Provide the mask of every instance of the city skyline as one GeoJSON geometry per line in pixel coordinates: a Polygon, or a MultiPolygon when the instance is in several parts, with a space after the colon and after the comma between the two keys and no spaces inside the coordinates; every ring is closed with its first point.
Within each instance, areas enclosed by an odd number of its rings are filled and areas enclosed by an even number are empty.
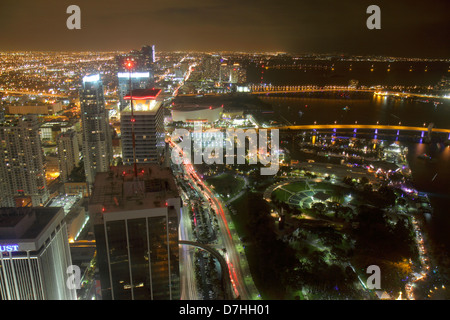
{"type": "MultiPolygon", "coordinates": [[[[308,1],[230,0],[90,1],[4,0],[0,10],[0,104],[0,300],[196,300],[255,301],[240,305],[239,314],[278,314],[262,300],[450,300],[450,214],[450,92],[449,1],[308,1]]],[[[227,303],[223,308],[193,307],[186,303],[168,310],[177,314],[232,314],[227,303]]]]}
{"type": "Polygon", "coordinates": [[[447,1],[433,0],[426,3],[416,1],[376,1],[381,10],[381,30],[369,30],[366,26],[366,20],[370,15],[365,12],[372,3],[368,1],[341,3],[327,0],[312,4],[303,2],[285,1],[278,2],[266,1],[233,1],[225,3],[214,1],[167,1],[161,2],[135,1],[131,4],[114,1],[90,3],[84,0],[74,3],[66,1],[56,3],[21,0],[2,4],[0,27],[7,30],[0,37],[1,43],[0,50],[55,51],[78,51],[93,50],[98,51],[121,50],[126,51],[150,43],[156,44],[157,50],[166,51],[182,50],[263,52],[276,51],[295,53],[337,53],[357,55],[379,55],[413,57],[448,57],[448,31],[450,24],[445,14],[450,9],[450,5],[447,1]],[[66,20],[71,15],[66,13],[67,6],[77,4],[81,10],[81,30],[69,30],[66,26],[66,20]]]}
{"type": "MultiPolygon", "coordinates": [[[[108,289],[113,282],[119,299],[179,298],[183,300],[235,298],[245,300],[298,299],[433,299],[447,296],[449,261],[445,254],[450,242],[445,224],[447,203],[435,204],[441,197],[427,197],[426,192],[447,195],[450,157],[449,99],[450,89],[448,60],[320,56],[300,57],[281,54],[189,53],[157,51],[158,59],[148,67],[155,80],[144,89],[132,81],[132,93],[123,95],[125,103],[133,96],[134,116],[130,118],[120,102],[122,73],[120,66],[132,62],[119,53],[64,53],[22,52],[1,54],[2,119],[5,125],[33,112],[38,123],[26,133],[36,138],[30,143],[40,149],[29,152],[18,150],[15,143],[2,144],[3,164],[0,173],[7,174],[12,164],[17,168],[9,180],[19,179],[30,166],[14,153],[43,157],[40,167],[50,196],[41,204],[47,207],[63,207],[67,220],[67,237],[74,265],[81,268],[83,286],[77,292],[77,299],[109,299],[108,289]],[[229,132],[231,128],[263,135],[264,129],[279,131],[279,143],[260,148],[256,151],[258,158],[277,153],[277,172],[266,176],[252,160],[256,152],[249,146],[245,163],[223,165],[209,162],[228,148],[214,140],[202,140],[203,163],[190,162],[188,151],[174,133],[178,129],[190,130],[195,141],[198,120],[205,130],[202,134],[209,139],[212,129],[229,132]],[[151,158],[163,123],[165,140],[164,161],[151,170],[152,176],[161,169],[174,181],[181,203],[178,220],[172,227],[178,228],[179,262],[174,264],[170,279],[176,281],[167,287],[167,278],[154,274],[153,261],[177,261],[176,256],[165,256],[163,248],[171,238],[162,228],[149,228],[134,212],[140,208],[165,213],[171,206],[168,186],[161,177],[146,180],[139,154],[143,151],[144,161],[151,158]],[[78,143],[70,144],[72,169],[61,166],[58,135],[75,130],[78,143]],[[370,286],[367,265],[376,265],[387,278],[377,292],[370,286]],[[114,249],[109,256],[101,253],[103,230],[114,249]],[[137,162],[128,163],[126,151],[131,144],[137,162]],[[165,292],[179,281],[180,287],[170,297],[165,292]],[[141,117],[141,112],[157,110],[155,118],[141,117]],[[98,223],[97,219],[114,218],[114,225],[98,223]],[[423,228],[426,218],[432,221],[430,233],[423,228]],[[107,274],[120,263],[124,272],[107,274]],[[185,159],[180,164],[172,158],[174,153],[185,159]],[[411,173],[418,175],[412,186],[411,173]],[[156,234],[169,236],[157,240],[156,234]],[[410,276],[409,282],[399,281],[410,276]],[[65,183],[65,171],[70,172],[65,183]]],[[[0,229],[0,252],[27,252],[0,229]]],[[[10,201],[22,200],[21,189],[10,184],[10,201]]],[[[139,47],[129,54],[139,58],[139,47]]],[[[236,157],[241,152],[236,140],[236,157]]],[[[6,220],[14,224],[15,218],[8,216],[6,220]]],[[[128,82],[137,75],[130,72],[128,82]]]]}

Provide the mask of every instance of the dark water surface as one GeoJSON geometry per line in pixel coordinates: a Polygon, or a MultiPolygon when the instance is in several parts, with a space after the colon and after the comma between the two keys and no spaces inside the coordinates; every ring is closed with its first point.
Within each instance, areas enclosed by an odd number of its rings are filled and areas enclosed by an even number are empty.
{"type": "MultiPolygon", "coordinates": [[[[427,127],[430,123],[434,123],[435,127],[450,129],[450,100],[441,100],[442,103],[436,105],[431,101],[422,101],[389,97],[378,97],[367,95],[323,97],[316,95],[309,97],[282,96],[278,97],[266,96],[261,98],[264,102],[268,102],[273,106],[274,114],[292,124],[332,124],[336,121],[341,124],[352,124],[356,121],[360,124],[376,124],[397,125],[424,126],[424,134],[427,134],[427,127]]],[[[433,216],[427,219],[426,226],[430,239],[435,245],[442,246],[445,251],[450,253],[450,147],[443,144],[448,138],[447,134],[432,134],[432,143],[423,143],[425,139],[421,139],[421,132],[410,134],[406,137],[397,137],[395,131],[388,135],[378,135],[378,139],[397,140],[408,147],[408,160],[413,176],[413,183],[418,191],[427,193],[434,210],[433,216]],[[433,158],[430,162],[417,157],[425,153],[433,158]]],[[[340,134],[352,134],[350,132],[340,134]]]]}

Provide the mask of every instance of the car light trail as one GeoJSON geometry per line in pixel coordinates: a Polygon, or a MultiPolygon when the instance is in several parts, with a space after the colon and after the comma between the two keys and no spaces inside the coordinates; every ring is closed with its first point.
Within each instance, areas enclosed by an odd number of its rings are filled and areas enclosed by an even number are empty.
{"type": "MultiPolygon", "coordinates": [[[[220,216],[224,226],[227,232],[229,240],[233,241],[232,237],[231,232],[228,225],[223,208],[219,200],[215,197],[210,189],[202,180],[198,175],[190,161],[186,158],[183,150],[179,148],[179,146],[169,139],[170,144],[178,153],[183,159],[182,163],[189,177],[199,186],[200,191],[204,198],[208,200],[214,212],[220,216]]],[[[228,252],[225,255],[228,267],[230,280],[236,297],[240,296],[237,286],[239,285],[238,277],[235,268],[231,262],[228,257],[228,252]]],[[[189,184],[194,190],[194,187],[189,183],[189,184]]],[[[194,216],[194,222],[195,220],[195,214],[194,216]]]]}

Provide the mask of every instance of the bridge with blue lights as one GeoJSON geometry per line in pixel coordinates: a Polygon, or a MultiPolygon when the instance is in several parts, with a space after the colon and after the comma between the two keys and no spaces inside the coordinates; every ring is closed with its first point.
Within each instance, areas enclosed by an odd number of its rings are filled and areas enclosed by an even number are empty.
{"type": "Polygon", "coordinates": [[[433,133],[448,134],[448,138],[450,141],[450,129],[440,128],[434,128],[432,124],[425,126],[414,126],[392,125],[383,125],[377,124],[373,125],[357,124],[338,124],[321,124],[299,125],[282,126],[274,127],[261,127],[257,129],[266,129],[271,130],[275,129],[282,130],[302,131],[331,130],[335,133],[338,129],[345,130],[353,130],[354,135],[359,131],[357,130],[366,131],[371,130],[375,135],[379,134],[379,131],[389,131],[396,132],[396,135],[399,136],[401,131],[403,132],[407,131],[412,132],[420,132],[422,138],[430,138],[433,133]]]}
{"type": "Polygon", "coordinates": [[[416,93],[406,92],[390,91],[379,88],[367,88],[361,87],[359,88],[351,86],[326,86],[322,87],[318,86],[284,86],[262,85],[253,85],[249,87],[249,92],[254,95],[261,95],[295,93],[303,93],[326,92],[361,92],[372,93],[376,95],[385,96],[394,96],[406,98],[410,97],[431,98],[443,98],[442,96],[430,95],[431,94],[416,93]]]}

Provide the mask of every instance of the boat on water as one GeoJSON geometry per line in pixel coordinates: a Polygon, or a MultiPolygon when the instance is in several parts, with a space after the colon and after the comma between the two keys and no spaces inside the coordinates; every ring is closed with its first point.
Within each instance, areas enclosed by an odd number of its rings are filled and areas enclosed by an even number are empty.
{"type": "Polygon", "coordinates": [[[422,214],[432,216],[434,211],[427,194],[422,192],[418,192],[418,196],[416,200],[416,206],[417,208],[422,214]]]}
{"type": "Polygon", "coordinates": [[[422,154],[418,156],[419,159],[430,160],[433,158],[425,153],[422,154]]]}
{"type": "Polygon", "coordinates": [[[347,106],[346,106],[342,109],[345,111],[347,111],[351,109],[347,106]]]}

